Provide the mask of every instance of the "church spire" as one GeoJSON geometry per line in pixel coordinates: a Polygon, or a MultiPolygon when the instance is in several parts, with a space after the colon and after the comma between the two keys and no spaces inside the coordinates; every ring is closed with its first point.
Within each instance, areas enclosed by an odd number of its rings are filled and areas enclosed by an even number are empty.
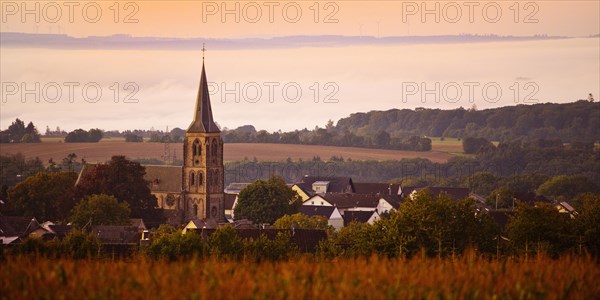
{"type": "Polygon", "coordinates": [[[193,122],[190,125],[187,132],[203,133],[208,132],[212,132],[216,133],[220,132],[217,126],[214,122],[212,112],[208,87],[205,70],[204,61],[204,53],[205,49],[203,45],[203,59],[201,77],[197,96],[195,113],[193,122]]]}

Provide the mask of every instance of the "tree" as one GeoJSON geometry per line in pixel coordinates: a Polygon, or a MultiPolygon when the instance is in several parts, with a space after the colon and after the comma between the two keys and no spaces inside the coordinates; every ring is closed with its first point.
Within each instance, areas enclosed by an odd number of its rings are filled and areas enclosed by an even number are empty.
{"type": "Polygon", "coordinates": [[[514,192],[507,188],[503,186],[492,191],[486,199],[486,203],[490,206],[494,208],[499,209],[513,208],[516,204],[516,200],[514,192]]]}
{"type": "Polygon", "coordinates": [[[36,174],[44,169],[42,161],[38,158],[28,159],[21,153],[10,155],[0,155],[0,181],[5,187],[13,186],[22,181],[28,177],[36,174]]]}
{"type": "Polygon", "coordinates": [[[1,132],[0,139],[0,143],[37,143],[41,142],[40,135],[33,123],[31,121],[26,127],[23,121],[17,118],[8,128],[7,130],[1,132]]]}
{"type": "Polygon", "coordinates": [[[238,196],[238,202],[234,210],[235,219],[248,219],[256,223],[267,223],[271,224],[284,215],[296,213],[301,203],[301,199],[296,192],[286,185],[285,181],[280,176],[274,176],[266,181],[259,180],[249,185],[241,191],[238,196]]]}
{"type": "Polygon", "coordinates": [[[125,134],[125,141],[128,142],[143,142],[143,137],[135,134],[125,134]]]}
{"type": "Polygon", "coordinates": [[[215,255],[220,258],[224,257],[235,258],[239,258],[243,254],[244,246],[242,239],[238,236],[236,231],[232,226],[227,225],[217,229],[208,239],[208,243],[210,254],[215,255]]]}
{"type": "Polygon", "coordinates": [[[294,223],[297,227],[295,228],[308,229],[329,229],[328,221],[325,217],[321,216],[309,216],[299,213],[295,213],[297,214],[287,215],[287,214],[276,220],[273,225],[274,228],[283,229],[290,229],[294,223]]]}
{"type": "Polygon", "coordinates": [[[468,182],[468,186],[470,187],[471,191],[484,197],[490,194],[498,185],[499,179],[491,173],[487,172],[478,172],[466,178],[468,182]]]}
{"type": "Polygon", "coordinates": [[[561,213],[552,205],[544,203],[536,203],[534,206],[521,203],[517,204],[517,213],[509,222],[506,229],[509,238],[516,248],[517,252],[545,251],[552,255],[556,255],[566,250],[574,245],[574,227],[570,218],[569,214],[561,213]]]}
{"type": "Polygon", "coordinates": [[[91,222],[92,225],[124,225],[129,224],[129,216],[131,211],[126,203],[119,203],[115,197],[103,194],[98,195],[91,195],[81,200],[74,208],[72,212],[71,219],[73,226],[80,228],[91,222]]]}
{"type": "Polygon", "coordinates": [[[88,142],[98,142],[102,139],[103,135],[103,134],[102,130],[95,128],[97,129],[90,129],[89,132],[89,137],[88,142]]]}
{"type": "Polygon", "coordinates": [[[494,145],[486,139],[482,138],[466,137],[463,141],[463,149],[464,153],[471,154],[475,154],[481,152],[486,151],[489,149],[493,149],[494,145]]]}
{"type": "Polygon", "coordinates": [[[74,169],[74,165],[76,164],[76,160],[77,156],[75,153],[69,153],[62,161],[62,165],[66,166],[69,171],[73,171],[74,169]]]}
{"type": "Polygon", "coordinates": [[[8,191],[10,201],[18,214],[26,216],[34,216],[37,220],[42,221],[50,220],[54,221],[67,219],[68,213],[73,207],[75,203],[72,189],[77,178],[77,174],[72,172],[64,172],[48,173],[40,172],[36,175],[28,178],[8,191]]]}
{"type": "Polygon", "coordinates": [[[578,216],[576,219],[578,230],[581,240],[591,254],[597,257],[600,255],[600,239],[597,238],[600,236],[600,195],[590,193],[586,193],[578,196],[575,202],[582,203],[578,216]]]}
{"type": "Polygon", "coordinates": [[[91,234],[80,231],[76,229],[67,234],[61,244],[61,252],[67,255],[71,258],[78,259],[84,259],[94,257],[98,255],[100,248],[100,242],[97,237],[91,234]]]}
{"type": "Polygon", "coordinates": [[[470,199],[465,199],[458,201],[453,200],[442,194],[437,197],[432,196],[426,189],[417,193],[413,199],[402,204],[397,211],[391,213],[389,218],[380,220],[375,223],[369,235],[375,250],[389,256],[406,255],[411,256],[421,249],[425,250],[427,254],[432,255],[444,256],[454,253],[460,253],[471,246],[475,246],[482,251],[493,251],[493,239],[498,235],[499,231],[491,219],[487,214],[476,213],[474,200],[470,199]]]}
{"type": "Polygon", "coordinates": [[[206,246],[201,236],[193,233],[181,234],[181,232],[170,226],[166,225],[161,225],[153,236],[152,243],[145,249],[147,254],[154,258],[165,258],[171,260],[175,260],[182,257],[201,256],[206,252],[206,246]]]}
{"type": "Polygon", "coordinates": [[[565,175],[559,175],[551,178],[538,187],[537,192],[543,196],[556,199],[558,198],[573,199],[576,195],[589,192],[593,193],[597,193],[599,189],[594,182],[590,181],[587,177],[580,175],[567,176],[565,175]]]}
{"type": "Polygon", "coordinates": [[[385,148],[389,146],[391,139],[390,135],[388,132],[381,130],[380,130],[375,134],[374,139],[375,145],[380,147],[385,148]]]}
{"type": "Polygon", "coordinates": [[[79,199],[94,194],[105,194],[113,196],[120,202],[125,202],[130,206],[132,217],[138,217],[147,216],[155,212],[154,210],[157,206],[157,200],[155,196],[151,194],[148,182],[144,179],[145,171],[144,167],[138,163],[127,160],[124,156],[113,156],[109,162],[105,164],[97,164],[88,172],[83,173],[76,188],[76,197],[79,199]]]}
{"type": "Polygon", "coordinates": [[[65,142],[75,142],[79,143],[94,142],[98,142],[102,139],[103,135],[103,134],[102,130],[98,129],[90,129],[90,131],[89,132],[85,130],[81,129],[77,129],[73,131],[68,133],[65,138],[65,142]]]}

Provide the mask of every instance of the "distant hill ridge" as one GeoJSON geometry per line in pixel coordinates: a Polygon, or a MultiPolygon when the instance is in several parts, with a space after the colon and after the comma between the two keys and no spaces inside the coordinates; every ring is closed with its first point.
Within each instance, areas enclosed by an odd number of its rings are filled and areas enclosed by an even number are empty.
{"type": "Polygon", "coordinates": [[[462,108],[449,110],[418,108],[414,110],[404,109],[392,109],[385,111],[373,111],[365,113],[355,113],[338,121],[335,127],[335,131],[348,131],[360,136],[371,135],[382,129],[393,136],[421,135],[439,137],[483,137],[489,140],[503,141],[517,139],[559,139],[564,142],[575,141],[600,141],[600,104],[582,100],[576,102],[563,104],[548,103],[529,105],[521,105],[481,110],[469,110],[462,108]]]}
{"type": "Polygon", "coordinates": [[[549,140],[564,142],[600,142],[600,103],[581,100],[576,102],[563,104],[548,103],[529,105],[521,105],[481,110],[460,108],[449,110],[418,108],[414,110],[406,109],[392,109],[385,111],[375,111],[355,113],[341,119],[335,125],[331,120],[324,128],[306,129],[287,132],[276,132],[270,133],[264,130],[257,131],[251,124],[232,129],[223,128],[222,136],[226,143],[278,143],[360,147],[423,151],[431,150],[429,137],[443,137],[460,138],[471,137],[484,138],[491,141],[511,141],[519,138],[524,141],[549,140]]]}

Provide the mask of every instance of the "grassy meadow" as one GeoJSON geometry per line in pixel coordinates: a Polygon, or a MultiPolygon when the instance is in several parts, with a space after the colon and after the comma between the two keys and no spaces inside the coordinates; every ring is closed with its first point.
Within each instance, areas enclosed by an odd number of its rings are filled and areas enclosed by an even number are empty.
{"type": "Polygon", "coordinates": [[[125,260],[89,260],[51,259],[33,256],[7,257],[0,269],[0,287],[2,299],[595,299],[600,295],[600,266],[590,258],[565,256],[559,259],[552,259],[542,256],[527,260],[522,259],[490,260],[467,254],[458,258],[443,259],[419,257],[408,259],[390,259],[378,257],[362,258],[339,258],[331,260],[301,257],[287,261],[272,262],[236,261],[221,261],[214,259],[191,259],[172,262],[155,261],[142,257],[125,260]]]}

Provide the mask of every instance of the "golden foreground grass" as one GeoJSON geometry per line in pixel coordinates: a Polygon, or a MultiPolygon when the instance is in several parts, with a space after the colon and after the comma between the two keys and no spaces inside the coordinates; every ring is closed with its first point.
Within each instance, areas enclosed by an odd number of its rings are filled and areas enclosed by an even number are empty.
{"type": "Polygon", "coordinates": [[[51,259],[30,256],[8,257],[0,269],[0,298],[5,299],[598,299],[600,295],[600,266],[589,258],[566,257],[556,260],[543,257],[523,261],[511,260],[488,260],[466,255],[460,258],[439,260],[434,258],[393,259],[373,257],[367,258],[324,260],[302,258],[281,262],[266,262],[260,263],[193,259],[175,262],[153,261],[143,258],[128,261],[51,259]]]}
{"type": "MultiPolygon", "coordinates": [[[[446,152],[434,150],[427,152],[403,151],[395,150],[306,145],[229,143],[224,145],[224,161],[235,161],[247,158],[251,160],[255,157],[260,161],[283,161],[289,157],[295,160],[309,160],[318,155],[325,161],[333,156],[340,156],[357,160],[397,160],[405,158],[427,158],[434,162],[446,162],[452,155],[446,152]]],[[[79,159],[84,158],[89,162],[104,162],[114,155],[124,155],[132,159],[140,158],[151,159],[161,159],[164,152],[164,144],[158,143],[128,143],[121,141],[110,141],[112,142],[89,143],[56,143],[48,142],[33,144],[2,144],[0,151],[2,155],[21,153],[29,158],[38,157],[46,164],[51,157],[55,162],[59,162],[70,153],[76,153],[79,159]]],[[[182,143],[170,144],[170,149],[177,159],[182,159],[182,143]]]]}

